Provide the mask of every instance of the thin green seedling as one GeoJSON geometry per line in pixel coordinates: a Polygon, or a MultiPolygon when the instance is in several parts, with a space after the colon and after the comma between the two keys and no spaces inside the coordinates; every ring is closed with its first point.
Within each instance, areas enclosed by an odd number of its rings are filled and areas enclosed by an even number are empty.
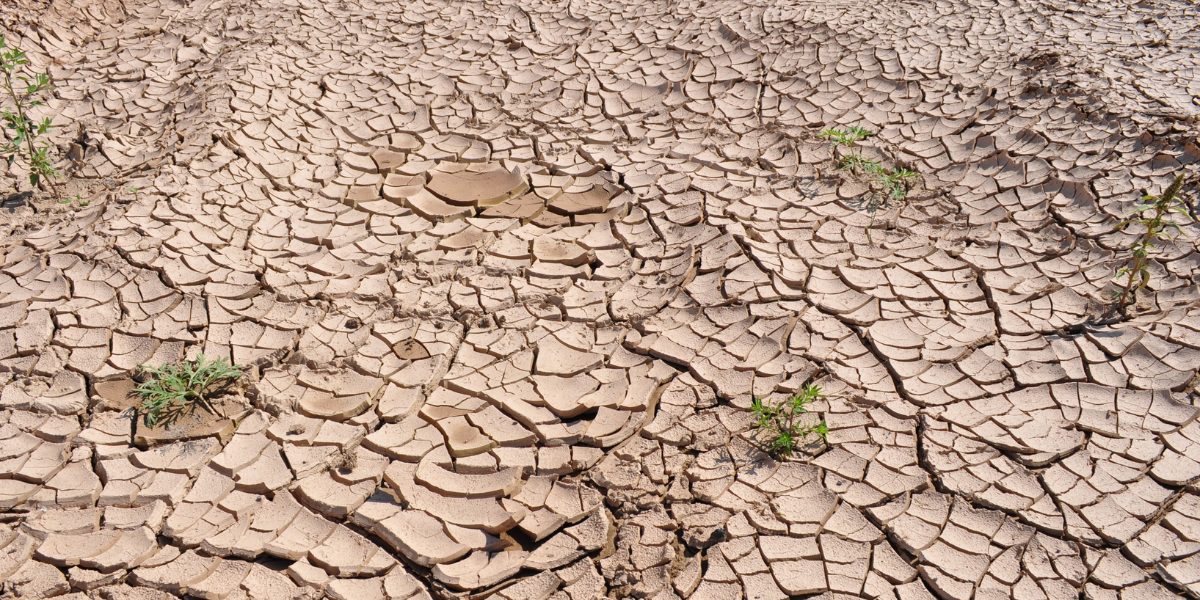
{"type": "Polygon", "coordinates": [[[134,202],[135,204],[139,202],[139,196],[140,188],[133,186],[129,186],[124,189],[128,192],[132,193],[134,197],[134,202]]]}
{"type": "Polygon", "coordinates": [[[846,129],[830,129],[822,131],[818,137],[830,140],[835,152],[840,148],[847,149],[838,159],[838,168],[848,170],[854,175],[867,174],[879,185],[880,191],[873,190],[865,208],[872,219],[867,228],[867,236],[869,241],[877,212],[881,208],[903,203],[916,180],[920,175],[915,171],[902,167],[887,169],[878,162],[863,156],[857,142],[875,135],[870,131],[857,125],[846,129]]]}
{"type": "Polygon", "coordinates": [[[896,205],[903,205],[914,182],[920,177],[919,173],[909,169],[901,167],[893,169],[886,169],[873,161],[866,167],[866,172],[874,176],[881,187],[881,193],[873,193],[867,205],[867,211],[871,218],[866,230],[868,241],[872,243],[871,235],[878,209],[896,205]]]}
{"type": "Polygon", "coordinates": [[[80,194],[76,194],[73,198],[62,200],[58,204],[69,205],[79,208],[83,208],[89,206],[90,202],[82,199],[80,194]]]}
{"type": "Polygon", "coordinates": [[[856,149],[856,142],[860,141],[874,135],[874,133],[864,128],[858,126],[854,126],[846,129],[830,129],[824,130],[817,135],[822,139],[826,139],[830,140],[835,148],[845,146],[852,150],[856,149]]]}
{"type": "Polygon", "coordinates": [[[9,133],[9,138],[0,149],[10,167],[20,155],[27,161],[29,169],[29,180],[32,187],[36,188],[43,182],[53,188],[53,179],[59,176],[50,156],[51,145],[47,141],[39,139],[53,127],[50,117],[36,122],[29,117],[29,110],[45,104],[42,95],[52,89],[49,73],[36,73],[31,76],[23,74],[24,68],[29,62],[25,52],[15,47],[9,48],[4,36],[0,34],[0,74],[4,78],[0,84],[12,105],[0,109],[0,117],[9,133]]]}
{"type": "Polygon", "coordinates": [[[920,174],[906,168],[901,167],[891,170],[884,170],[878,173],[879,180],[884,189],[884,194],[887,198],[887,202],[894,202],[899,203],[904,201],[913,184],[920,174]]]}
{"type": "Polygon", "coordinates": [[[760,398],[754,398],[750,409],[756,419],[755,428],[765,435],[764,445],[770,453],[778,458],[784,458],[792,456],[798,444],[811,435],[818,435],[824,440],[828,433],[828,427],[824,420],[816,424],[806,424],[801,416],[809,412],[808,407],[815,401],[825,397],[820,387],[814,384],[809,384],[798,393],[777,404],[769,404],[760,398]]]}
{"type": "Polygon", "coordinates": [[[858,153],[849,154],[839,159],[839,167],[848,170],[855,175],[862,173],[872,173],[878,171],[881,167],[878,162],[864,157],[858,153]]]}
{"type": "Polygon", "coordinates": [[[1126,278],[1124,286],[1113,295],[1121,315],[1128,317],[1128,307],[1136,298],[1137,293],[1146,287],[1150,280],[1149,263],[1149,254],[1159,240],[1170,239],[1166,232],[1172,228],[1178,233],[1182,232],[1179,224],[1167,218],[1173,213],[1180,214],[1186,218],[1190,216],[1185,204],[1178,196],[1185,180],[1185,174],[1180,173],[1160,196],[1145,195],[1142,199],[1143,203],[1134,207],[1134,216],[1119,223],[1117,229],[1125,230],[1132,225],[1141,225],[1145,230],[1131,248],[1134,263],[1116,270],[1115,279],[1126,278]]]}
{"type": "Polygon", "coordinates": [[[848,151],[838,159],[838,167],[848,169],[856,175],[863,165],[863,159],[860,148],[856,146],[858,142],[874,135],[874,133],[857,125],[846,129],[827,129],[818,134],[818,138],[830,140],[836,154],[838,148],[845,147],[848,151]]]}
{"type": "Polygon", "coordinates": [[[198,405],[214,415],[218,414],[211,402],[213,396],[226,390],[244,374],[240,368],[229,364],[224,357],[210,362],[201,352],[195,360],[182,362],[176,365],[168,363],[156,368],[144,366],[138,368],[144,380],[134,388],[134,394],[140,397],[144,424],[148,427],[154,427],[161,422],[169,423],[198,405]]]}

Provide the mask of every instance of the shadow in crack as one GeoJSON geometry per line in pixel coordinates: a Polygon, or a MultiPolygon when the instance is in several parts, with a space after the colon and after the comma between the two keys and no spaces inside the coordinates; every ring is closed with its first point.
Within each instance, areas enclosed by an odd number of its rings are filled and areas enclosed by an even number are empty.
{"type": "Polygon", "coordinates": [[[8,194],[0,203],[0,209],[13,214],[17,209],[24,206],[32,206],[31,201],[34,194],[30,191],[8,194]]]}

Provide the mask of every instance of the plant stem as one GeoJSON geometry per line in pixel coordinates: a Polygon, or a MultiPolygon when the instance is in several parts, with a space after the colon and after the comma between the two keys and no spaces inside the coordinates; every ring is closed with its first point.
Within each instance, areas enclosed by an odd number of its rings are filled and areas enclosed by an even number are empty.
{"type": "MultiPolygon", "coordinates": [[[[25,139],[28,155],[29,166],[32,171],[40,171],[34,162],[36,154],[30,123],[25,114],[24,100],[28,97],[19,95],[14,89],[12,83],[12,75],[9,69],[4,69],[5,89],[13,100],[16,109],[19,122],[19,131],[25,139]]],[[[45,181],[53,193],[55,189],[49,177],[39,172],[39,182],[45,181]]]]}
{"type": "Polygon", "coordinates": [[[1128,275],[1128,281],[1126,285],[1123,289],[1118,299],[1118,304],[1122,315],[1127,316],[1128,298],[1133,291],[1135,282],[1135,278],[1140,272],[1143,267],[1143,257],[1136,257],[1134,265],[1128,275]]]}
{"type": "Polygon", "coordinates": [[[1145,281],[1147,277],[1144,273],[1148,259],[1147,252],[1153,241],[1161,231],[1163,218],[1170,208],[1175,196],[1181,190],[1184,180],[1184,174],[1180,173],[1153,205],[1154,217],[1145,223],[1146,230],[1134,247],[1140,246],[1147,250],[1139,254],[1135,252],[1135,263],[1130,271],[1128,282],[1119,296],[1118,303],[1122,314],[1126,316],[1130,295],[1135,293],[1135,282],[1139,280],[1145,281]]]}
{"type": "Polygon", "coordinates": [[[7,70],[4,71],[5,81],[5,87],[10,96],[13,100],[18,116],[19,122],[27,147],[30,159],[30,167],[33,168],[32,161],[35,149],[33,145],[32,138],[28,131],[28,122],[24,113],[23,100],[15,91],[12,84],[11,73],[7,70]]]}

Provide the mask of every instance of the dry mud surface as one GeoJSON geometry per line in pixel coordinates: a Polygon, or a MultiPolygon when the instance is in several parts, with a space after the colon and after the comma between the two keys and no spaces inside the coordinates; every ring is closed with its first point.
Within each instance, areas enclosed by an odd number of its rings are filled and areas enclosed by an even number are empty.
{"type": "MultiPolygon", "coordinates": [[[[1200,23],[1190,2],[953,1],[391,2],[62,0],[4,10],[12,34],[58,85],[49,109],[75,205],[17,194],[4,201],[0,275],[0,572],[4,596],[155,600],[173,595],[212,600],[483,598],[577,600],[601,598],[981,600],[1156,600],[1200,594],[1200,435],[1194,391],[1200,358],[1199,227],[1184,219],[1183,235],[1155,250],[1151,281],[1128,322],[1100,322],[1135,233],[1117,230],[1143,192],[1159,193],[1175,173],[1200,171],[1195,122],[1200,112],[1200,23]],[[136,369],[202,353],[249,367],[247,382],[206,437],[130,447],[129,379],[136,369]],[[777,462],[758,450],[748,407],[753,396],[778,400],[814,380],[829,396],[813,407],[831,431],[801,459],[777,462]],[[888,165],[907,164],[925,178],[904,203],[866,214],[872,190],[836,168],[820,129],[856,125],[878,132],[863,151],[888,165]]],[[[18,162],[3,179],[11,194],[24,175],[18,162]]]]}

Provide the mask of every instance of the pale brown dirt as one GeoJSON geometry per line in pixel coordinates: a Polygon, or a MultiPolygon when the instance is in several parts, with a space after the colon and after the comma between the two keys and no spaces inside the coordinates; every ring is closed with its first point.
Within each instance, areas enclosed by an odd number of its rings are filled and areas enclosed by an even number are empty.
{"type": "Polygon", "coordinates": [[[1200,345],[1200,229],[1189,214],[1175,214],[1180,233],[1151,251],[1150,282],[1124,320],[1111,305],[1138,230],[1121,228],[1144,193],[1159,194],[1177,173],[1188,174],[1183,197],[1195,201],[1200,163],[1200,18],[1192,2],[1083,3],[1042,1],[618,2],[61,1],[0,3],[0,24],[57,86],[47,108],[64,176],[53,190],[30,190],[21,161],[0,173],[0,578],[4,597],[264,599],[554,598],[921,600],[1142,600],[1200,595],[1200,426],[1195,422],[1200,345]],[[246,378],[188,440],[131,448],[130,379],[144,366],[203,354],[243,366],[246,378]],[[825,394],[808,416],[830,429],[789,460],[767,456],[749,408],[754,397],[776,403],[814,382],[825,394]],[[822,130],[864,126],[863,156],[921,174],[904,200],[879,204],[880,186],[840,168],[822,130]]]}

